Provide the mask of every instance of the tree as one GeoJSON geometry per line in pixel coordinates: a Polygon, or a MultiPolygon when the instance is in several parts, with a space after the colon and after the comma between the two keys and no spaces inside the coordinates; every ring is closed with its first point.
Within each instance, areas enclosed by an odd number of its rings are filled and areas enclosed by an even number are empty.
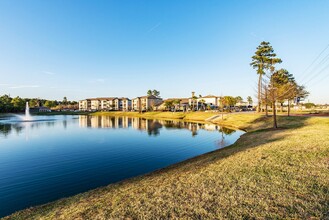
{"type": "Polygon", "coordinates": [[[296,83],[293,76],[285,69],[281,69],[277,71],[276,71],[271,75],[269,87],[269,92],[273,108],[273,127],[277,129],[276,112],[276,102],[279,101],[282,103],[287,99],[289,98],[289,92],[290,85],[296,84],[296,83]]]}
{"type": "Polygon", "coordinates": [[[290,91],[289,92],[290,86],[290,85],[295,84],[295,80],[292,74],[291,74],[285,69],[281,69],[273,73],[273,80],[275,80],[276,86],[276,92],[277,100],[281,105],[281,112],[283,112],[283,104],[288,98],[290,91]]]}
{"type": "Polygon", "coordinates": [[[161,96],[160,95],[160,92],[154,89],[152,92],[153,95],[157,97],[161,96]]]}
{"type": "Polygon", "coordinates": [[[147,92],[147,96],[149,96],[153,95],[157,97],[161,96],[160,95],[160,92],[159,91],[154,89],[152,92],[152,90],[148,90],[147,92]]]}
{"type": "Polygon", "coordinates": [[[310,109],[315,107],[316,105],[313,103],[305,103],[304,105],[306,109],[310,109]]]}
{"type": "Polygon", "coordinates": [[[256,49],[257,49],[254,56],[252,56],[252,61],[250,64],[253,68],[257,70],[257,74],[259,75],[258,82],[258,109],[257,107],[258,112],[260,112],[262,103],[261,102],[262,96],[261,98],[262,84],[262,76],[266,74],[265,70],[271,70],[271,69],[275,64],[283,62],[282,61],[282,60],[278,58],[276,58],[276,54],[275,54],[273,49],[269,42],[262,41],[260,44],[256,49]]]}
{"type": "Polygon", "coordinates": [[[34,99],[30,99],[29,102],[29,106],[32,107],[37,107],[38,105],[38,100],[33,98],[34,99]]]}
{"type": "Polygon", "coordinates": [[[251,96],[248,96],[247,99],[248,104],[251,105],[253,104],[253,101],[251,96]]]}
{"type": "Polygon", "coordinates": [[[3,112],[11,112],[13,108],[12,103],[11,104],[12,98],[8,95],[4,95],[0,97],[0,111],[3,112]]]}
{"type": "Polygon", "coordinates": [[[202,99],[199,101],[201,104],[201,109],[204,110],[205,110],[204,105],[205,105],[205,101],[206,100],[202,99]]]}
{"type": "Polygon", "coordinates": [[[62,103],[63,105],[67,105],[68,101],[67,102],[67,97],[64,97],[62,103]]]}
{"type": "Polygon", "coordinates": [[[14,98],[11,101],[12,106],[13,110],[13,111],[18,112],[24,111],[26,103],[23,99],[18,96],[14,98]]]}
{"type": "Polygon", "coordinates": [[[222,97],[221,101],[223,106],[226,107],[228,107],[230,110],[230,107],[235,105],[236,103],[236,99],[234,97],[230,96],[225,96],[223,97],[222,97]]]}
{"type": "Polygon", "coordinates": [[[164,103],[164,105],[167,110],[171,110],[171,109],[173,105],[173,100],[166,100],[164,103]]]}
{"type": "Polygon", "coordinates": [[[176,100],[173,100],[172,104],[174,105],[175,113],[178,107],[179,110],[181,100],[179,99],[174,99],[176,100]]]}
{"type": "Polygon", "coordinates": [[[197,97],[196,96],[192,96],[192,108],[193,112],[195,109],[195,105],[197,101],[197,97]]]}
{"type": "Polygon", "coordinates": [[[56,107],[56,102],[55,101],[47,100],[44,105],[46,107],[51,108],[56,107]]]}
{"type": "Polygon", "coordinates": [[[306,98],[309,94],[310,93],[306,91],[304,86],[299,86],[295,80],[292,74],[291,74],[285,69],[280,69],[273,74],[273,78],[272,80],[276,87],[276,97],[278,102],[281,103],[281,107],[282,109],[283,103],[287,100],[288,104],[288,116],[290,116],[290,101],[297,97],[302,98],[306,98]]]}
{"type": "Polygon", "coordinates": [[[240,96],[239,96],[235,97],[236,104],[237,103],[239,103],[243,101],[243,98],[240,96]]]}

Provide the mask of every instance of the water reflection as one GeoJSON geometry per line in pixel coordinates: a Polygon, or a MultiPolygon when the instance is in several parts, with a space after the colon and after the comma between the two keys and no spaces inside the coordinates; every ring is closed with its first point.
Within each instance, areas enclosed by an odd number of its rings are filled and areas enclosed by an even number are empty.
{"type": "Polygon", "coordinates": [[[217,131],[221,132],[224,135],[229,135],[235,132],[235,130],[218,126],[218,125],[182,121],[178,120],[170,120],[152,119],[138,118],[123,116],[119,117],[105,116],[79,116],[79,123],[80,127],[101,128],[110,128],[114,129],[121,128],[131,128],[143,131],[147,131],[148,135],[153,136],[160,135],[160,131],[162,127],[169,129],[186,129],[190,131],[192,136],[196,136],[198,134],[198,130],[217,131]]]}
{"type": "Polygon", "coordinates": [[[68,125],[68,122],[78,122],[71,119],[78,119],[79,127],[96,128],[126,129],[131,128],[137,130],[146,131],[149,136],[156,136],[160,135],[160,131],[163,127],[168,130],[173,129],[185,129],[190,131],[193,138],[197,135],[199,130],[214,131],[219,131],[222,135],[222,139],[224,139],[224,135],[231,135],[236,131],[234,130],[213,124],[207,124],[174,120],[150,119],[130,117],[124,116],[119,117],[105,116],[88,116],[82,115],[77,118],[67,118],[65,117],[60,120],[39,121],[33,122],[15,123],[15,121],[11,119],[3,120],[0,121],[0,135],[6,137],[11,134],[14,133],[18,134],[26,130],[26,134],[30,129],[39,129],[43,127],[54,127],[57,123],[61,123],[64,129],[67,129],[68,125]]]}
{"type": "MultiPolygon", "coordinates": [[[[19,134],[25,131],[27,137],[28,135],[28,131],[31,129],[41,129],[47,127],[55,127],[55,125],[60,122],[57,119],[53,118],[45,120],[42,119],[34,121],[24,122],[17,122],[15,118],[9,117],[5,118],[2,118],[2,120],[0,120],[0,136],[7,137],[12,134],[19,134]]],[[[68,121],[72,121],[69,119],[65,119],[59,120],[63,123],[63,128],[66,129],[67,127],[68,121]]]]}
{"type": "Polygon", "coordinates": [[[188,122],[176,120],[165,120],[122,117],[94,116],[49,116],[45,117],[35,117],[34,121],[24,122],[18,121],[13,117],[0,118],[0,218],[20,209],[48,202],[129,178],[147,173],[229,145],[235,142],[244,132],[223,128],[217,125],[188,122]]]}

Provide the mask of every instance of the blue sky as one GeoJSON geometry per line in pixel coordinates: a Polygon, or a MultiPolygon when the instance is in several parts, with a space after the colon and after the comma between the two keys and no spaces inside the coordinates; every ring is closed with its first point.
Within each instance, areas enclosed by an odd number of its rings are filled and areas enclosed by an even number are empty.
{"type": "Polygon", "coordinates": [[[249,65],[255,49],[262,40],[269,41],[277,54],[284,62],[277,67],[286,68],[292,73],[300,84],[304,84],[311,93],[309,100],[318,103],[329,103],[329,93],[327,87],[329,80],[328,58],[329,48],[323,52],[319,58],[314,60],[329,43],[329,1],[323,0],[311,1],[307,0],[257,1],[253,0],[245,1],[213,1],[171,0],[155,1],[117,0],[113,1],[53,0],[0,0],[0,95],[5,94],[24,97],[36,97],[61,100],[65,95],[70,100],[77,100],[89,97],[118,96],[134,97],[144,95],[148,89],[158,89],[163,97],[189,97],[192,91],[203,95],[207,94],[241,96],[245,99],[249,95],[255,98],[256,92],[257,75],[249,65]]]}

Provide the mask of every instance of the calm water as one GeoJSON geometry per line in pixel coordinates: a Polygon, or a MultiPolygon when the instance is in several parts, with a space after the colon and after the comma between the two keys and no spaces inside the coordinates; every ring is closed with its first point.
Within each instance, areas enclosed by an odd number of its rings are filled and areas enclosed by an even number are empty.
{"type": "Polygon", "coordinates": [[[235,142],[243,132],[211,125],[178,121],[158,120],[148,120],[139,118],[94,116],[43,116],[35,117],[33,122],[20,122],[18,118],[13,116],[0,116],[0,217],[21,209],[55,200],[60,198],[69,196],[131,177],[147,173],[207,152],[222,148],[235,142]]]}

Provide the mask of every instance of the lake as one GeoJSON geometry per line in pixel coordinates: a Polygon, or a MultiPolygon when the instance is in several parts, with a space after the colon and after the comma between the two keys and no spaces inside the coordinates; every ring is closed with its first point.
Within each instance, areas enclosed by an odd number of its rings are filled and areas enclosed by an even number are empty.
{"type": "Polygon", "coordinates": [[[34,116],[32,121],[22,122],[18,117],[11,115],[1,115],[0,120],[0,218],[24,208],[53,201],[60,198],[69,196],[132,177],[144,174],[229,145],[235,142],[244,132],[221,127],[211,124],[196,123],[172,120],[154,120],[138,118],[124,117],[94,116],[34,116]]]}

